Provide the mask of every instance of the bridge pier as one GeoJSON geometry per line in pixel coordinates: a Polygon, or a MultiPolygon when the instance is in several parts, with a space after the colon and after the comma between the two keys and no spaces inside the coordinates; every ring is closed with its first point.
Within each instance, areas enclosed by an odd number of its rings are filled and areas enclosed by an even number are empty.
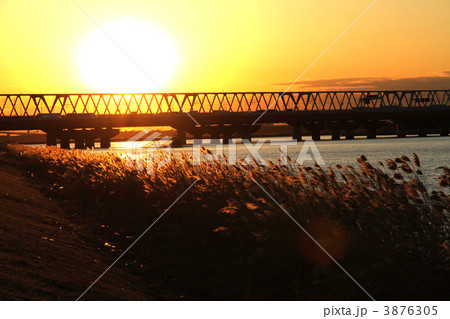
{"type": "Polygon", "coordinates": [[[186,143],[186,132],[185,130],[180,128],[181,129],[177,129],[177,137],[184,146],[186,143]]]}
{"type": "Polygon", "coordinates": [[[111,146],[111,138],[116,135],[121,131],[117,129],[108,128],[104,129],[100,129],[97,134],[100,138],[100,147],[103,148],[110,148],[111,146]]]}
{"type": "Polygon", "coordinates": [[[367,128],[367,139],[376,139],[376,127],[372,125],[367,128]]]}
{"type": "Polygon", "coordinates": [[[252,142],[251,133],[249,132],[245,132],[241,134],[241,138],[243,141],[246,140],[250,143],[252,142]]]}
{"type": "Polygon", "coordinates": [[[111,138],[108,136],[103,136],[102,138],[101,136],[100,143],[100,148],[110,148],[111,146],[111,138]]]}
{"type": "Polygon", "coordinates": [[[235,127],[231,126],[226,126],[224,127],[222,132],[223,132],[222,136],[223,140],[223,144],[228,144],[232,143],[232,137],[234,130],[235,132],[235,127]]]}
{"type": "Polygon", "coordinates": [[[300,125],[293,125],[292,128],[292,136],[293,140],[302,141],[302,132],[301,130],[302,126],[300,125]]]}
{"type": "Polygon", "coordinates": [[[369,129],[368,127],[367,135],[367,139],[376,139],[376,128],[374,127],[370,127],[369,129]]]}
{"type": "Polygon", "coordinates": [[[310,131],[311,131],[312,140],[315,141],[320,141],[321,137],[321,133],[322,125],[319,123],[310,123],[304,127],[310,131]]]}
{"type": "Polygon", "coordinates": [[[369,121],[365,121],[365,123],[363,123],[363,127],[365,127],[367,131],[367,139],[376,139],[377,134],[376,131],[378,128],[382,126],[382,125],[379,121],[375,120],[371,120],[369,121]]]}
{"type": "Polygon", "coordinates": [[[328,124],[328,127],[331,131],[331,136],[332,140],[340,140],[340,135],[341,125],[340,127],[339,123],[333,122],[328,124]]]}
{"type": "Polygon", "coordinates": [[[85,149],[85,147],[84,138],[81,136],[76,136],[75,139],[75,149],[85,149]]]}
{"type": "Polygon", "coordinates": [[[407,130],[407,126],[405,122],[399,122],[397,123],[396,124],[396,133],[398,138],[402,138],[406,137],[407,130]]]}
{"type": "Polygon", "coordinates": [[[448,136],[449,134],[449,128],[448,123],[443,123],[445,122],[441,123],[440,124],[440,136],[448,136]]]}
{"type": "Polygon", "coordinates": [[[75,149],[94,148],[95,146],[95,140],[100,137],[100,144],[101,148],[109,148],[111,145],[111,137],[116,135],[119,133],[119,129],[106,128],[104,129],[82,129],[80,130],[68,129],[56,131],[54,133],[55,138],[60,140],[60,147],[63,149],[70,149],[70,140],[75,141],[75,149]]]}
{"type": "Polygon", "coordinates": [[[345,134],[345,139],[348,140],[352,140],[354,139],[354,135],[353,128],[349,128],[347,127],[345,131],[346,131],[345,134]]]}
{"type": "Polygon", "coordinates": [[[241,125],[236,127],[236,130],[239,132],[242,139],[243,140],[248,140],[251,144],[251,134],[259,130],[260,126],[258,125],[241,125]]]}
{"type": "Polygon", "coordinates": [[[315,141],[319,141],[321,140],[320,127],[314,127],[312,130],[312,140],[315,141]]]}
{"type": "Polygon", "coordinates": [[[46,145],[49,146],[56,146],[57,144],[57,136],[55,131],[50,131],[46,132],[46,145]]]}
{"type": "Polygon", "coordinates": [[[224,133],[223,136],[223,144],[228,144],[232,143],[232,138],[231,134],[228,133],[224,133]]]}
{"type": "Polygon", "coordinates": [[[187,141],[186,140],[186,132],[185,130],[181,128],[177,128],[177,132],[171,144],[171,146],[176,147],[181,147],[185,145],[186,145],[187,141]]]}
{"type": "Polygon", "coordinates": [[[85,139],[85,147],[91,149],[95,148],[95,141],[93,137],[88,137],[86,138],[85,139]]]}
{"type": "Polygon", "coordinates": [[[421,137],[426,137],[428,132],[427,131],[427,126],[424,124],[419,124],[418,132],[418,136],[421,137]]]}
{"type": "Polygon", "coordinates": [[[332,128],[331,136],[332,140],[340,140],[340,130],[338,128],[334,128],[333,130],[332,128]]]}
{"type": "Polygon", "coordinates": [[[60,141],[60,148],[65,149],[70,149],[70,140],[68,136],[61,136],[60,141]]]}

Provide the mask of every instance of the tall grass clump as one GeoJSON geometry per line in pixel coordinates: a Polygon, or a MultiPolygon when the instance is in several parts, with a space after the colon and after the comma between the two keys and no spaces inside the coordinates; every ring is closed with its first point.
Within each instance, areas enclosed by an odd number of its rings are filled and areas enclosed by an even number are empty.
{"type": "Polygon", "coordinates": [[[10,145],[9,151],[32,177],[48,181],[50,196],[82,202],[99,221],[122,227],[137,235],[159,216],[188,186],[198,179],[195,185],[148,235],[138,255],[143,261],[145,278],[161,288],[176,277],[175,291],[192,299],[363,299],[368,298],[298,225],[305,230],[377,299],[440,299],[450,297],[444,285],[449,283],[448,241],[450,237],[450,195],[450,169],[441,166],[440,191],[430,191],[425,184],[420,161],[417,154],[371,163],[362,155],[354,165],[330,167],[300,166],[290,161],[285,165],[270,163],[266,166],[245,162],[229,165],[226,157],[204,161],[199,165],[193,165],[192,159],[184,153],[179,160],[172,156],[161,168],[154,162],[153,174],[148,174],[123,158],[111,153],[92,153],[54,148],[34,148],[10,145]],[[264,188],[277,202],[266,196],[264,188]]]}

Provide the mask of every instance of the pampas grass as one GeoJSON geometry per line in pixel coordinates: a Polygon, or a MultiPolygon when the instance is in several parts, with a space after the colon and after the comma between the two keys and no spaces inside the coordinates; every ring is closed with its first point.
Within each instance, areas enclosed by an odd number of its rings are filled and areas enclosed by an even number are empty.
{"type": "MultiPolygon", "coordinates": [[[[257,180],[300,225],[317,233],[318,240],[325,248],[336,252],[336,257],[375,294],[383,298],[403,298],[396,291],[397,287],[376,274],[384,274],[384,269],[400,269],[398,265],[410,263],[425,264],[443,268],[448,266],[448,252],[442,250],[450,236],[450,197],[447,193],[450,185],[450,169],[441,166],[442,174],[438,182],[443,190],[430,192],[424,183],[419,157],[413,153],[412,160],[406,155],[372,164],[364,155],[357,159],[356,166],[335,165],[337,167],[300,166],[288,159],[286,166],[269,162],[266,167],[255,161],[249,164],[242,161],[230,166],[226,157],[212,158],[196,166],[186,153],[179,159],[171,156],[165,165],[158,167],[158,163],[144,163],[143,168],[153,164],[153,175],[137,169],[139,165],[111,153],[95,153],[62,150],[54,147],[38,148],[10,145],[9,150],[30,173],[50,182],[52,196],[82,201],[94,206],[93,214],[112,223],[119,220],[135,231],[155,219],[196,179],[200,180],[180,201],[173,209],[171,230],[187,236],[202,236],[201,232],[193,233],[192,229],[199,229],[220,239],[220,244],[214,241],[205,243],[206,247],[216,243],[212,251],[219,249],[237,235],[247,255],[247,266],[274,253],[282,246],[297,257],[289,257],[285,262],[302,265],[287,276],[290,283],[288,298],[318,299],[329,298],[333,290],[317,292],[310,282],[315,277],[319,286],[324,274],[316,271],[313,276],[309,267],[333,267],[325,256],[308,257],[297,242],[305,242],[302,232],[259,187],[252,179],[257,180]],[[332,234],[322,234],[318,229],[329,229],[332,234]],[[333,243],[342,242],[339,248],[334,249],[333,243]],[[271,250],[275,242],[279,246],[271,250]]],[[[348,293],[335,298],[365,298],[359,290],[348,283],[348,293]]],[[[249,299],[272,298],[269,291],[259,287],[261,292],[250,294],[249,299]]],[[[404,288],[403,295],[413,298],[416,290],[404,288]]],[[[248,295],[244,291],[256,285],[256,281],[247,284],[238,296],[248,295]]],[[[229,248],[227,258],[234,258],[235,248],[229,248]]],[[[439,292],[440,279],[436,280],[435,294],[439,292]]],[[[406,279],[401,285],[408,287],[413,284],[406,279]]],[[[206,149],[202,149],[203,155],[210,155],[206,149]]],[[[280,266],[274,260],[273,270],[280,266]]],[[[341,275],[338,268],[335,273],[341,275]]],[[[229,294],[222,292],[228,298],[229,294]]]]}

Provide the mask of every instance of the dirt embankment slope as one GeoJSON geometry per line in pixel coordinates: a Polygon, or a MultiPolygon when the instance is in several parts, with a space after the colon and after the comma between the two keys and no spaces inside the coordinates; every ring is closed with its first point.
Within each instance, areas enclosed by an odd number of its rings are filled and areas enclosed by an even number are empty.
{"type": "MultiPolygon", "coordinates": [[[[75,300],[113,261],[113,257],[117,257],[117,252],[111,252],[112,248],[104,245],[112,236],[107,229],[103,228],[94,220],[90,220],[86,217],[78,217],[61,203],[45,195],[46,186],[24,176],[26,173],[11,165],[10,159],[4,157],[0,150],[0,300],[75,300]]],[[[110,300],[136,300],[149,299],[139,278],[114,266],[83,299],[110,300]]]]}

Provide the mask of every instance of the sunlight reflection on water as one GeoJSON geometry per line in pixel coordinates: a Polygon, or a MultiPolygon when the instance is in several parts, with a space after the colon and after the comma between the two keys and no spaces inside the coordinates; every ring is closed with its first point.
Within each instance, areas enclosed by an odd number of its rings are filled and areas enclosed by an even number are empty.
{"type": "MultiPolygon", "coordinates": [[[[405,155],[411,158],[413,153],[417,153],[421,161],[426,183],[436,190],[437,178],[441,175],[441,171],[437,168],[441,166],[450,166],[450,137],[431,136],[422,138],[416,137],[399,138],[391,137],[378,138],[371,140],[361,137],[354,140],[346,140],[332,141],[330,136],[323,136],[323,140],[315,142],[318,149],[326,165],[333,167],[337,164],[357,166],[356,158],[365,155],[372,164],[389,158],[393,159],[405,155]]],[[[279,144],[284,142],[292,142],[291,137],[278,137],[276,138],[266,139],[266,143],[259,149],[259,154],[267,161],[271,161],[276,163],[280,155],[279,150],[280,145],[271,145],[270,140],[279,144]]],[[[94,150],[94,152],[100,152],[111,151],[119,153],[124,153],[133,146],[131,142],[113,142],[111,150],[99,149],[94,150]]],[[[250,154],[245,145],[241,143],[241,139],[237,139],[235,147],[237,160],[245,158],[250,154]]],[[[288,146],[288,154],[295,162],[303,144],[303,143],[299,141],[298,145],[288,146]]],[[[183,151],[192,156],[192,141],[188,141],[188,145],[181,148],[170,149],[176,157],[180,157],[180,155],[183,151]]],[[[203,146],[215,153],[215,145],[202,144],[203,146]]],[[[223,145],[223,151],[225,155],[229,156],[229,145],[223,145]]],[[[313,165],[314,161],[306,161],[303,165],[313,165]]],[[[255,143],[261,139],[253,138],[251,142],[255,143]]]]}
{"type": "MultiPolygon", "coordinates": [[[[352,140],[347,140],[331,141],[331,137],[325,136],[323,140],[315,142],[326,165],[334,167],[336,164],[347,165],[357,165],[356,158],[364,154],[371,162],[382,161],[389,158],[393,159],[407,154],[411,159],[413,153],[417,153],[421,161],[423,171],[425,175],[427,184],[435,186],[440,175],[441,171],[436,168],[442,166],[450,166],[450,137],[426,137],[422,138],[416,137],[398,138],[388,137],[369,140],[363,137],[352,140]]],[[[279,145],[270,145],[270,140],[279,143],[284,141],[291,142],[290,136],[282,138],[271,138],[260,148],[259,153],[266,161],[271,161],[276,163],[279,156],[279,145]]],[[[237,160],[247,157],[250,154],[245,145],[241,143],[240,139],[237,139],[236,150],[237,160]]],[[[295,161],[301,149],[303,143],[299,142],[297,146],[288,146],[288,155],[295,161]]],[[[192,144],[171,150],[178,157],[183,150],[192,156],[192,144]]],[[[113,143],[112,147],[117,150],[121,149],[125,150],[132,144],[125,142],[123,143],[113,143]]],[[[224,154],[228,156],[229,152],[229,145],[223,145],[224,154]]],[[[214,153],[215,151],[215,145],[208,145],[203,145],[214,153]]],[[[312,161],[303,163],[306,165],[314,165],[312,161]]],[[[258,142],[259,138],[253,138],[252,143],[258,142]]]]}

